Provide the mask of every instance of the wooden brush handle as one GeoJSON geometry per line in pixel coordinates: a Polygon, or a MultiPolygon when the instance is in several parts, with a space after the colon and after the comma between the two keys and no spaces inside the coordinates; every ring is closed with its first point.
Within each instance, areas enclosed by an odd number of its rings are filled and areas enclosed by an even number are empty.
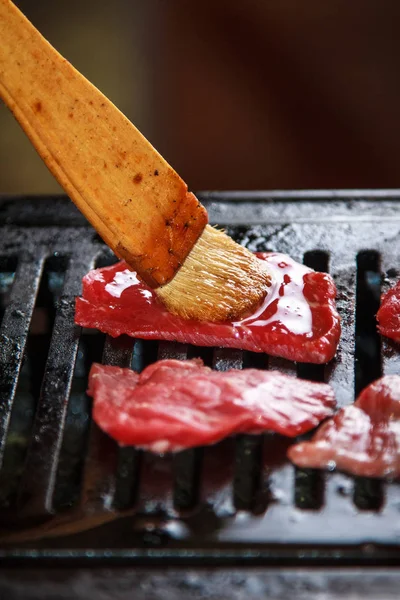
{"type": "Polygon", "coordinates": [[[156,287],[170,281],[201,234],[207,221],[207,212],[192,193],[188,193],[186,184],[121,112],[57,52],[9,0],[0,0],[0,95],[13,113],[50,170],[73,201],[115,253],[126,260],[150,286],[156,287]]]}

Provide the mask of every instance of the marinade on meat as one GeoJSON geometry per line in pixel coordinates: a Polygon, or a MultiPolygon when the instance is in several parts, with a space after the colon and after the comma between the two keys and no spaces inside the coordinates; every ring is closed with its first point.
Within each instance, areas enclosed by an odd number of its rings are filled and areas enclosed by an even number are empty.
{"type": "Polygon", "coordinates": [[[136,338],[169,340],[203,346],[231,347],[257,352],[262,352],[300,362],[325,363],[332,359],[335,354],[340,335],[340,321],[335,305],[336,288],[332,279],[328,274],[316,272],[294,261],[286,255],[274,253],[257,253],[258,258],[264,261],[274,280],[268,294],[263,303],[254,313],[238,321],[217,323],[203,321],[185,320],[168,312],[158,299],[154,291],[141,281],[134,272],[130,271],[124,262],[92,271],[83,278],[83,297],[77,298],[75,320],[81,326],[98,329],[115,337],[125,333],[136,338]]]}

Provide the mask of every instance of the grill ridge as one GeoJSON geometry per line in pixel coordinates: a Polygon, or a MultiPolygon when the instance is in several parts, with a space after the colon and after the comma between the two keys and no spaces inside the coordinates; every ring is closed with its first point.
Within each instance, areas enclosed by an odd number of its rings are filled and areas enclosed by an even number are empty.
{"type": "Polygon", "coordinates": [[[71,325],[74,315],[74,298],[79,289],[81,280],[87,269],[92,266],[92,260],[85,263],[71,264],[66,270],[62,294],[58,301],[47,359],[30,444],[23,474],[20,485],[20,495],[19,499],[22,504],[22,514],[28,516],[32,515],[38,518],[53,513],[53,495],[67,409],[66,400],[69,396],[79,339],[79,327],[71,325]]]}
{"type": "Polygon", "coordinates": [[[44,255],[39,255],[29,261],[29,257],[19,260],[11,293],[10,301],[4,312],[0,332],[0,339],[2,347],[0,358],[0,395],[1,399],[0,408],[0,466],[2,463],[5,443],[16,389],[28,333],[29,325],[33,310],[36,296],[44,263],[44,255]]]}

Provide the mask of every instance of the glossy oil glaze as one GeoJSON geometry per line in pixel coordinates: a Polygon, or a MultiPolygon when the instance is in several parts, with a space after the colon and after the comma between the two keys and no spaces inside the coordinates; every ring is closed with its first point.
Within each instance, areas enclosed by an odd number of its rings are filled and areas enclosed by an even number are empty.
{"type": "Polygon", "coordinates": [[[340,335],[340,322],[335,305],[336,288],[331,277],[325,273],[317,273],[282,254],[272,253],[258,253],[257,256],[271,275],[272,283],[264,300],[254,313],[234,322],[218,322],[186,320],[170,313],[160,302],[155,292],[140,280],[135,273],[129,270],[124,262],[90,272],[83,280],[83,297],[76,300],[76,323],[86,327],[94,327],[115,337],[124,334],[143,339],[171,340],[201,346],[228,347],[264,353],[302,362],[326,363],[334,356],[340,335]]]}
{"type": "Polygon", "coordinates": [[[310,306],[304,295],[304,276],[312,270],[281,254],[269,254],[267,261],[267,268],[273,279],[272,284],[266,297],[255,313],[233,324],[239,326],[264,327],[268,325],[282,325],[290,332],[296,334],[312,334],[312,314],[310,306]]]}

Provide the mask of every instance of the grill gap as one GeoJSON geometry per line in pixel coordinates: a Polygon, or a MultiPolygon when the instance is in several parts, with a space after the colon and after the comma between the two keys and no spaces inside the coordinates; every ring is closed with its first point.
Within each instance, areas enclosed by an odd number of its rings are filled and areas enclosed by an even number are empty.
{"type": "MultiPolygon", "coordinates": [[[[366,250],[358,253],[357,258],[356,314],[355,339],[355,392],[356,398],[362,390],[372,382],[382,376],[381,349],[381,338],[377,331],[375,316],[379,308],[381,289],[381,258],[379,253],[373,250],[366,250]]],[[[382,508],[384,501],[384,484],[382,480],[364,477],[356,477],[355,482],[353,499],[357,507],[362,510],[378,510],[382,508]]]]}
{"type": "Polygon", "coordinates": [[[107,246],[106,247],[98,234],[94,234],[94,238],[97,242],[97,237],[102,242],[103,246],[101,251],[98,255],[96,259],[94,269],[98,269],[111,266],[117,263],[119,260],[107,246]]]}
{"type": "Polygon", "coordinates": [[[268,357],[266,354],[247,351],[243,351],[243,368],[266,369],[268,369],[268,357]]]}
{"type": "Polygon", "coordinates": [[[146,340],[136,339],[135,341],[131,363],[131,367],[134,371],[139,372],[143,371],[145,367],[149,366],[157,360],[158,352],[158,341],[152,340],[146,340]]]}
{"type": "Polygon", "coordinates": [[[188,356],[187,354],[188,359],[200,358],[203,362],[205,366],[213,367],[214,358],[214,349],[211,347],[200,347],[192,345],[188,345],[188,356]]]}
{"type": "Polygon", "coordinates": [[[380,306],[381,278],[380,255],[375,251],[368,250],[359,253],[357,257],[356,316],[355,371],[355,391],[356,397],[368,384],[382,376],[381,353],[381,338],[377,331],[375,315],[380,306]]]}

